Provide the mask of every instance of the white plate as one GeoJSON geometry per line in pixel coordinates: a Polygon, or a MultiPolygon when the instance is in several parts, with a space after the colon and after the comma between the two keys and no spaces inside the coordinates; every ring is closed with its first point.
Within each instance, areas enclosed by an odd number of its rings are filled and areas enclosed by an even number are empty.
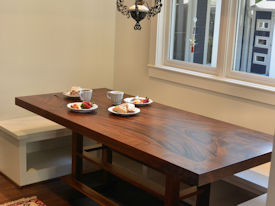
{"type": "MultiPolygon", "coordinates": [[[[149,99],[149,102],[145,103],[134,103],[134,99],[138,97],[128,97],[130,98],[126,98],[125,97],[124,102],[129,103],[135,104],[137,106],[143,106],[148,105],[153,103],[153,100],[151,99],[149,99]]],[[[139,97],[137,98],[146,99],[143,97],[139,97]]]]}
{"type": "Polygon", "coordinates": [[[69,98],[79,98],[80,97],[79,93],[78,95],[70,95],[70,94],[69,90],[68,92],[63,92],[63,95],[69,98]]]}
{"type": "Polygon", "coordinates": [[[117,115],[126,116],[132,116],[137,114],[140,113],[140,109],[139,108],[135,108],[135,111],[133,112],[125,113],[121,113],[113,111],[113,110],[115,106],[111,106],[113,107],[109,107],[108,110],[110,112],[117,115]]]}
{"type": "Polygon", "coordinates": [[[80,107],[82,103],[83,102],[74,102],[76,103],[71,103],[67,104],[68,109],[71,111],[81,113],[89,113],[97,109],[98,107],[99,106],[95,104],[94,103],[90,109],[76,109],[70,107],[74,104],[78,104],[80,108],[82,107],[80,107]]]}

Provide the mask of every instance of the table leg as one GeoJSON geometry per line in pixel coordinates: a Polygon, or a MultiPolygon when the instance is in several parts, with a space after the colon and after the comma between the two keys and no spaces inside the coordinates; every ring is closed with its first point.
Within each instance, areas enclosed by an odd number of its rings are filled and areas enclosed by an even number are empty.
{"type": "Polygon", "coordinates": [[[197,198],[197,204],[195,205],[200,206],[209,206],[210,204],[210,186],[212,185],[208,184],[200,187],[198,187],[198,190],[202,190],[203,192],[203,193],[198,195],[197,198]]]}
{"type": "MultiPolygon", "coordinates": [[[[102,160],[103,164],[112,164],[112,150],[109,148],[105,146],[103,146],[102,153],[102,160]]],[[[103,174],[104,182],[106,186],[110,186],[111,180],[110,176],[108,172],[104,171],[103,174]]]]}
{"type": "Polygon", "coordinates": [[[112,162],[112,150],[106,146],[104,144],[103,149],[102,159],[103,163],[107,163],[111,164],[112,162]]]}
{"type": "Polygon", "coordinates": [[[82,158],[77,155],[83,153],[83,136],[77,133],[73,132],[72,135],[72,176],[78,179],[82,174],[83,166],[83,162],[82,158]]]}
{"type": "Polygon", "coordinates": [[[167,175],[166,178],[165,198],[164,202],[164,206],[175,206],[179,205],[179,198],[180,184],[180,180],[176,178],[177,177],[171,175],[167,175]]]}

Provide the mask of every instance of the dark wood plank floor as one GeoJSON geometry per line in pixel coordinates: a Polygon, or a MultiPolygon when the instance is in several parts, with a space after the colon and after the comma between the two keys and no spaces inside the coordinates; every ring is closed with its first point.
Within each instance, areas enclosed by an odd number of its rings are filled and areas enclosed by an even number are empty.
{"type": "Polygon", "coordinates": [[[60,179],[56,179],[45,182],[19,188],[9,180],[0,173],[0,204],[3,203],[19,199],[23,197],[38,196],[39,199],[49,206],[96,206],[98,205],[73,189],[64,183],[60,179]]]}
{"type": "MultiPolygon", "coordinates": [[[[60,179],[56,179],[19,188],[7,178],[0,173],[0,204],[3,203],[19,199],[25,197],[36,196],[48,206],[57,206],[97,206],[97,204],[91,200],[64,183],[60,179]]],[[[152,206],[162,206],[163,202],[158,199],[135,187],[112,176],[112,184],[107,188],[102,186],[102,172],[95,172],[83,176],[82,181],[86,184],[92,186],[98,185],[97,190],[104,195],[109,198],[116,202],[122,206],[138,206],[146,204],[152,206]]],[[[189,205],[183,203],[180,205],[189,205]]]]}
{"type": "MultiPolygon", "coordinates": [[[[91,200],[81,194],[64,183],[58,178],[56,179],[19,188],[13,183],[5,177],[0,173],[0,204],[11,201],[19,199],[23,197],[37,196],[41,200],[48,206],[99,206],[91,200]]],[[[213,184],[212,192],[212,206],[234,206],[241,203],[253,198],[257,196],[227,183],[221,181],[213,184]]],[[[127,197],[128,199],[133,197],[133,195],[137,197],[137,192],[128,191],[131,193],[129,194],[122,188],[123,195],[127,197]]],[[[148,204],[151,206],[158,206],[163,204],[156,204],[148,204]]],[[[148,201],[145,201],[143,205],[147,205],[148,201]]],[[[116,195],[122,195],[117,193],[115,191],[116,195]]],[[[142,197],[148,200],[148,197],[142,197]]],[[[151,199],[151,201],[157,201],[152,199],[151,199]]],[[[127,204],[130,205],[136,205],[134,204],[127,204]]],[[[140,200],[141,196],[138,196],[140,200]]]]}

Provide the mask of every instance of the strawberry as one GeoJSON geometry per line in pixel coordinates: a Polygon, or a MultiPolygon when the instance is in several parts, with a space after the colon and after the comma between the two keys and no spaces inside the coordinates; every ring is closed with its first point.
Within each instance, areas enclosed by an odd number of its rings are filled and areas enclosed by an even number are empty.
{"type": "Polygon", "coordinates": [[[147,96],[144,100],[143,98],[143,103],[148,103],[149,102],[149,98],[147,96]]]}
{"type": "Polygon", "coordinates": [[[81,105],[81,108],[84,109],[90,109],[92,106],[91,102],[83,101],[81,105]]]}

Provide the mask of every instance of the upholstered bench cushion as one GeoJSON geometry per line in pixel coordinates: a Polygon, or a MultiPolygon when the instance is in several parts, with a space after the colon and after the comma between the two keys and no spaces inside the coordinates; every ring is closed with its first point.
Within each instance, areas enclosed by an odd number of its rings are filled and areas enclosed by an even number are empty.
{"type": "Polygon", "coordinates": [[[13,137],[19,141],[26,140],[26,139],[37,138],[33,141],[40,141],[44,139],[48,139],[63,136],[70,135],[71,131],[56,123],[39,116],[32,116],[28,117],[25,117],[8,120],[0,121],[0,130],[5,133],[11,135],[9,136],[13,137]],[[37,133],[38,135],[39,133],[39,139],[38,137],[37,133]]]}

